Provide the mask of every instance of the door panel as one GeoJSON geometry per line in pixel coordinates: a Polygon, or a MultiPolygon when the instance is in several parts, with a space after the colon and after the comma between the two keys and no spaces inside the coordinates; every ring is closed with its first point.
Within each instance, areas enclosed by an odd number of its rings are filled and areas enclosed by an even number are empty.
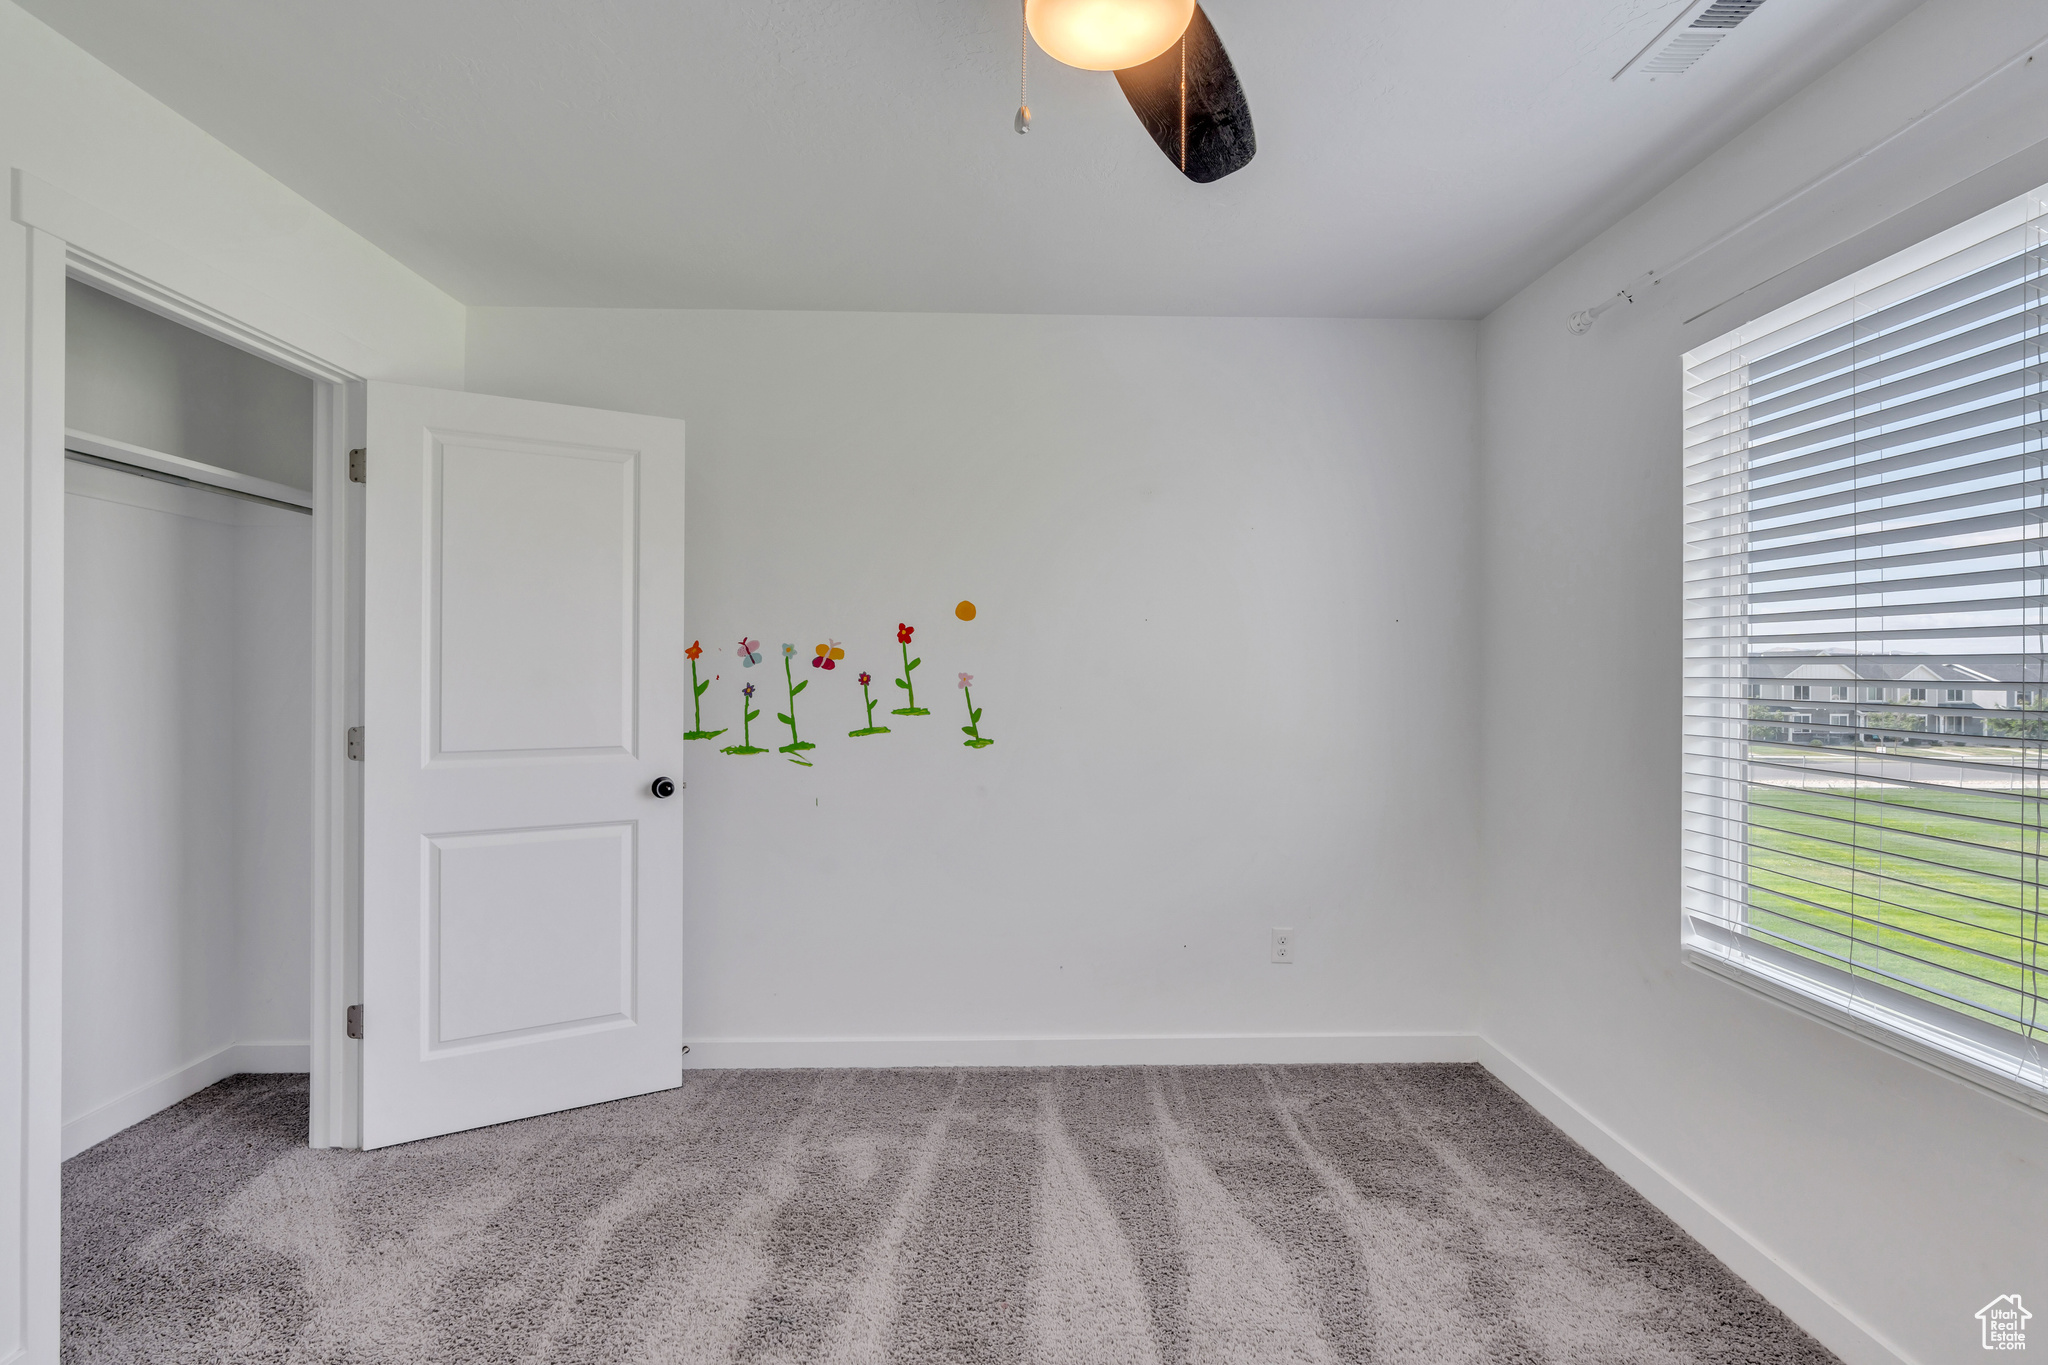
{"type": "Polygon", "coordinates": [[[671,420],[376,383],[369,385],[365,614],[363,1134],[369,1148],[674,1086],[680,1083],[682,802],[650,794],[656,776],[679,776],[687,707],[682,616],[683,428],[671,420]]]}
{"type": "Polygon", "coordinates": [[[430,562],[438,580],[432,604],[436,647],[435,756],[630,753],[635,684],[638,452],[517,446],[508,442],[435,434],[431,456],[437,506],[428,526],[430,562]]]}
{"type": "Polygon", "coordinates": [[[620,824],[434,837],[429,840],[429,1052],[632,1022],[634,1011],[634,826],[620,824]]]}

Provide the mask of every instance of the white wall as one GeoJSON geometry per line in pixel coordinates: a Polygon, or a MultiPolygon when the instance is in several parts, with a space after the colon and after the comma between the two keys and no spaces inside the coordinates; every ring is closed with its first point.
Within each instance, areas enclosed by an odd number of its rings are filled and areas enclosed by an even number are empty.
{"type": "Polygon", "coordinates": [[[82,283],[70,281],[66,293],[66,422],[72,429],[221,467],[305,491],[312,488],[318,402],[314,381],[82,283]]]}
{"type": "Polygon", "coordinates": [[[1475,628],[1471,575],[1476,326],[1467,323],[478,309],[470,317],[473,390],[685,417],[688,423],[687,624],[705,646],[706,726],[736,725],[739,682],[762,684],[755,740],[776,743],[783,641],[799,647],[799,721],[822,737],[811,768],[694,744],[688,774],[687,1036],[702,1062],[1412,1055],[1425,1045],[1375,1035],[1468,1031],[1475,628]],[[921,718],[895,718],[898,621],[915,625],[921,718]],[[972,672],[990,749],[962,748],[960,670],[972,672]],[[858,739],[860,668],[872,670],[890,735],[858,739]],[[1299,964],[1268,963],[1270,927],[1300,930],[1299,964]],[[833,675],[801,665],[830,636],[849,650],[833,675]],[[772,667],[736,668],[742,631],[766,641],[772,667]],[[1134,1038],[1224,1034],[1193,1045],[1134,1038]],[[969,625],[952,616],[963,597],[981,611],[969,625]]]}
{"type": "Polygon", "coordinates": [[[2048,1120],[1683,966],[1679,957],[1680,777],[1680,353],[1706,339],[2048,178],[2047,148],[1948,188],[2048,136],[2048,59],[2023,66],[1574,338],[1565,317],[1760,210],[2048,34],[2048,10],[2036,3],[1935,3],[1914,15],[1498,311],[1484,328],[1483,896],[1481,1026],[1491,1041],[1578,1106],[1588,1138],[1646,1186],[1720,1212],[1728,1227],[1695,1217],[1695,1230],[1850,1360],[1955,1360],[1978,1354],[1976,1310],[2000,1292],[2048,1298],[2048,1120]]]}
{"type": "Polygon", "coordinates": [[[313,334],[346,347],[365,377],[461,387],[462,307],[373,245],[8,1],[0,0],[0,166],[12,167],[128,225],[127,243],[150,252],[149,268],[181,277],[164,281],[190,295],[232,295],[239,310],[266,314],[253,320],[290,340],[310,344],[313,334]]]}
{"type": "Polygon", "coordinates": [[[314,536],[311,516],[240,502],[235,535],[234,775],[236,951],[234,961],[237,1056],[228,1059],[240,1070],[306,1070],[311,1008],[312,764],[312,575],[314,536]]]}
{"type": "Polygon", "coordinates": [[[62,521],[63,338],[49,327],[32,332],[33,316],[61,314],[63,290],[21,224],[25,195],[46,229],[188,298],[364,376],[460,387],[464,320],[461,305],[18,9],[0,0],[0,166],[15,169],[15,216],[0,224],[0,544],[16,551],[0,557],[0,980],[21,1008],[0,1010],[0,1358],[57,1359],[61,919],[62,667],[61,539],[49,534],[30,540],[32,504],[46,526],[62,521]],[[29,453],[45,463],[38,481],[29,453]]]}
{"type": "Polygon", "coordinates": [[[74,463],[67,496],[66,837],[64,1099],[65,1151],[68,1156],[235,1070],[304,1069],[308,1036],[311,861],[311,518],[301,514],[74,463]]]}

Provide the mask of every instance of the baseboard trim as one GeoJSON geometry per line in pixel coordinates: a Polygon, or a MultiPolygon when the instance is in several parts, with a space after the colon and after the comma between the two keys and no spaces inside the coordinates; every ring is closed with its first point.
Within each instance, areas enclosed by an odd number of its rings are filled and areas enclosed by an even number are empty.
{"type": "Polygon", "coordinates": [[[690,1069],[738,1069],[1160,1065],[1414,1062],[1470,1062],[1480,1060],[1478,1036],[1458,1033],[1334,1033],[1027,1037],[693,1038],[683,1064],[690,1069]]]}
{"type": "Polygon", "coordinates": [[[1913,1357],[1778,1256],[1773,1251],[1509,1053],[1481,1037],[1478,1059],[1490,1072],[1657,1207],[1765,1297],[1849,1365],[1919,1365],[1913,1357]]]}
{"type": "Polygon", "coordinates": [[[69,1159],[155,1113],[231,1075],[243,1073],[285,1073],[309,1071],[311,1046],[307,1043],[235,1043],[133,1089],[62,1124],[61,1159],[69,1159]]]}

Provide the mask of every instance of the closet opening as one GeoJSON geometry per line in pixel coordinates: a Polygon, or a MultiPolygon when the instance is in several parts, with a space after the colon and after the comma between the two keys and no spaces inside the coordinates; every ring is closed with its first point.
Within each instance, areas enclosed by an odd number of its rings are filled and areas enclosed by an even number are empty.
{"type": "Polygon", "coordinates": [[[67,1159],[174,1103],[238,1073],[309,1071],[314,980],[316,458],[333,388],[74,279],[66,289],[63,1156],[67,1159]]]}

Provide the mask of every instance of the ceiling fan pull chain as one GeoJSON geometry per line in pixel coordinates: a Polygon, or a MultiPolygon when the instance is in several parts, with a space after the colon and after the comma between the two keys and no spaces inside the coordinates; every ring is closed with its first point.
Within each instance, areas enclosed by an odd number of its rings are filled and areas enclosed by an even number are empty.
{"type": "Polygon", "coordinates": [[[1028,134],[1032,116],[1028,103],[1028,58],[1029,36],[1026,0],[1019,0],[1020,6],[1020,101],[1013,125],[1018,134],[1028,134]]]}
{"type": "Polygon", "coordinates": [[[1184,31],[1180,43],[1180,108],[1179,113],[1180,131],[1180,170],[1185,174],[1187,166],[1187,43],[1184,31]]]}

